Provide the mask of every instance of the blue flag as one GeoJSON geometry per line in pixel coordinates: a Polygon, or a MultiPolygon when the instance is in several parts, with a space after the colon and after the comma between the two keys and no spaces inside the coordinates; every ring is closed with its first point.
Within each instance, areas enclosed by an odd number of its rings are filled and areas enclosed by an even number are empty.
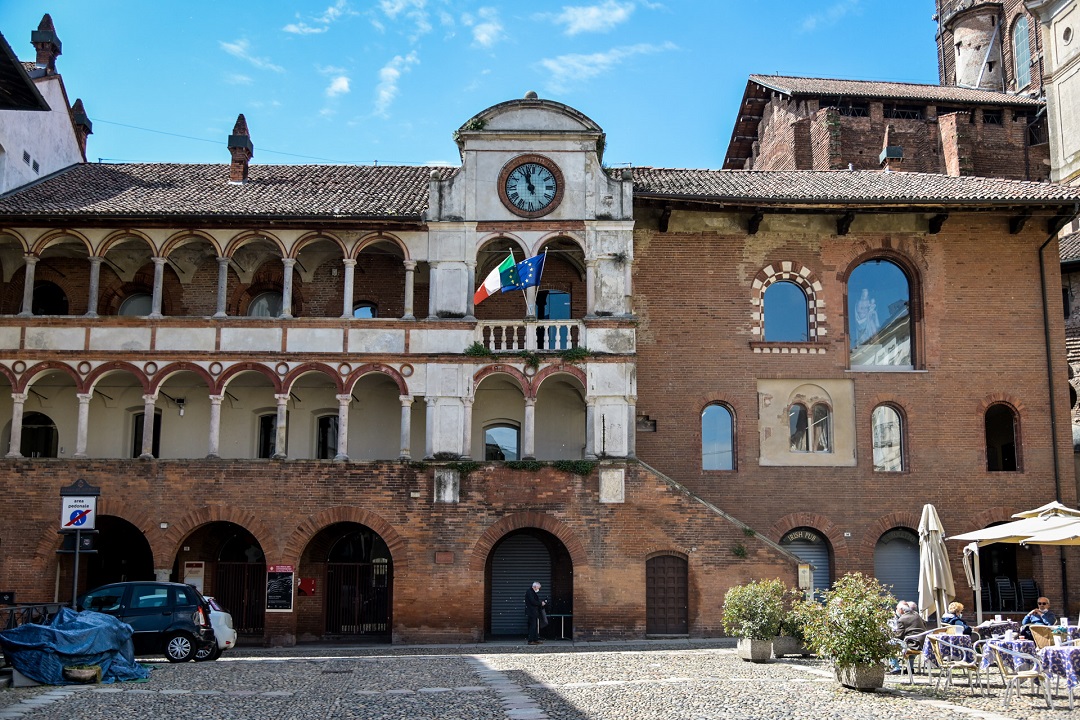
{"type": "Polygon", "coordinates": [[[501,277],[502,286],[501,292],[520,290],[539,285],[544,266],[546,253],[525,260],[502,272],[501,277]]]}

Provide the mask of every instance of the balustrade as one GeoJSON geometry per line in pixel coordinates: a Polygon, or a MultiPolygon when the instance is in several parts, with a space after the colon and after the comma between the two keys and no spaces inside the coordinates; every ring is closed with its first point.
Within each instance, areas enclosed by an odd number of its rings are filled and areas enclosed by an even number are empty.
{"type": "Polygon", "coordinates": [[[585,345],[585,326],[580,321],[566,320],[551,320],[527,321],[482,321],[477,323],[475,339],[494,353],[526,351],[554,352],[576,348],[585,345]]]}

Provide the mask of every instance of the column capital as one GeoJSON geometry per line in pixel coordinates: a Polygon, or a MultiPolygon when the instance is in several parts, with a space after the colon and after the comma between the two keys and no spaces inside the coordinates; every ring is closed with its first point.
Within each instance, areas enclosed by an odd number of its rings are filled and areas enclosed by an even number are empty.
{"type": "Polygon", "coordinates": [[[287,257],[282,258],[283,265],[287,268],[292,268],[297,262],[295,258],[287,257]]]}
{"type": "Polygon", "coordinates": [[[352,394],[337,394],[335,396],[339,403],[339,404],[346,405],[350,403],[352,399],[352,394]]]}
{"type": "Polygon", "coordinates": [[[594,257],[592,258],[587,258],[585,262],[587,268],[595,268],[599,263],[599,259],[594,257]]]}
{"type": "Polygon", "coordinates": [[[403,264],[406,271],[415,271],[417,267],[418,263],[416,260],[404,260],[403,264]]]}
{"type": "Polygon", "coordinates": [[[93,397],[93,393],[77,393],[76,396],[80,403],[89,403],[93,397]]]}
{"type": "Polygon", "coordinates": [[[342,262],[347,267],[353,267],[357,264],[357,260],[354,258],[344,258],[342,262]]]}
{"type": "Polygon", "coordinates": [[[156,265],[164,265],[167,261],[167,257],[155,256],[151,257],[152,262],[156,265]]]}
{"type": "Polygon", "coordinates": [[[466,408],[470,408],[474,405],[475,399],[472,397],[466,397],[461,400],[466,408]]]}
{"type": "Polygon", "coordinates": [[[12,392],[11,396],[14,402],[19,403],[24,403],[28,397],[28,393],[25,392],[21,393],[16,393],[12,392]]]}
{"type": "Polygon", "coordinates": [[[275,394],[274,396],[277,401],[279,405],[284,404],[288,401],[290,397],[289,392],[284,394],[275,394]]]}
{"type": "Polygon", "coordinates": [[[26,253],[23,257],[24,261],[28,264],[33,265],[37,263],[40,258],[38,255],[31,253],[26,253]]]}
{"type": "Polygon", "coordinates": [[[414,401],[413,397],[410,395],[402,395],[398,397],[403,407],[412,405],[414,401]]]}
{"type": "Polygon", "coordinates": [[[142,397],[144,404],[148,404],[147,405],[156,403],[157,398],[157,394],[144,394],[142,397]]]}
{"type": "Polygon", "coordinates": [[[214,405],[220,405],[223,400],[225,396],[223,395],[208,395],[209,402],[214,405]]]}
{"type": "Polygon", "coordinates": [[[100,264],[104,259],[104,257],[91,255],[86,259],[92,264],[100,264]]]}
{"type": "Polygon", "coordinates": [[[219,256],[215,258],[219,264],[227,264],[231,262],[231,258],[226,256],[219,256]]]}
{"type": "Polygon", "coordinates": [[[536,397],[525,397],[524,402],[526,407],[534,407],[536,403],[536,397]]]}
{"type": "Polygon", "coordinates": [[[627,403],[631,405],[636,405],[637,400],[637,396],[635,395],[630,395],[626,396],[627,403]]]}
{"type": "Polygon", "coordinates": [[[430,408],[435,406],[437,402],[437,397],[431,396],[426,396],[425,399],[426,406],[430,408]]]}

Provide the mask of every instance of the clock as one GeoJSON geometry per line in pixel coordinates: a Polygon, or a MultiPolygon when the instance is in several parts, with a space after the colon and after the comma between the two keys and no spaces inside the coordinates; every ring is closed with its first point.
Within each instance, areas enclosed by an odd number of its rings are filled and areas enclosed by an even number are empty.
{"type": "Polygon", "coordinates": [[[522,217],[534,218],[546,215],[557,207],[562,198],[564,186],[562,173],[554,163],[545,157],[537,155],[526,155],[515,158],[505,165],[500,174],[498,184],[500,199],[511,212],[522,217]]]}

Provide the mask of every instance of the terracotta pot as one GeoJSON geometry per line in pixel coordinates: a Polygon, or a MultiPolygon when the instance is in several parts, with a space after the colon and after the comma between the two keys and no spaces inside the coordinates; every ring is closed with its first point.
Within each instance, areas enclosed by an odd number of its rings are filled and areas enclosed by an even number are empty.
{"type": "Polygon", "coordinates": [[[758,640],[746,638],[739,638],[737,646],[737,654],[739,658],[745,661],[756,662],[761,663],[770,661],[772,654],[772,640],[758,640]]]}
{"type": "Polygon", "coordinates": [[[883,687],[884,681],[885,668],[883,664],[868,665],[838,666],[834,668],[836,678],[840,684],[846,687],[862,691],[874,690],[883,687]]]}
{"type": "Polygon", "coordinates": [[[65,679],[73,682],[82,683],[99,683],[101,679],[101,668],[98,666],[91,666],[87,667],[64,667],[62,673],[65,679]]]}
{"type": "Polygon", "coordinates": [[[773,654],[777,659],[789,655],[799,655],[805,657],[811,654],[809,650],[800,642],[796,638],[789,636],[778,636],[772,640],[773,654]]]}

